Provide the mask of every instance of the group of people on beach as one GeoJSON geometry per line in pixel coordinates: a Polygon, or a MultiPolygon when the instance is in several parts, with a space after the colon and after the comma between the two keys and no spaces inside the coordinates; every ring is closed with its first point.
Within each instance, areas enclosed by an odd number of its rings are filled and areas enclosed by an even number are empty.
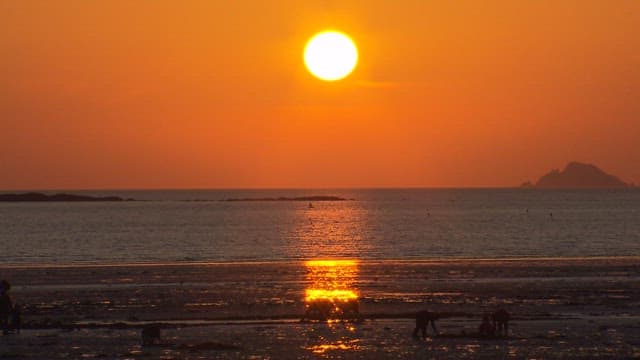
{"type": "MultiPolygon", "coordinates": [[[[511,316],[504,308],[499,308],[491,314],[486,314],[483,316],[483,320],[478,329],[478,336],[482,338],[492,338],[498,336],[508,336],[508,326],[511,316]]],[[[423,338],[426,338],[428,325],[431,325],[433,331],[437,336],[438,332],[435,322],[439,317],[439,314],[426,310],[416,313],[416,326],[413,333],[413,337],[417,337],[419,332],[421,332],[423,338]]]]}
{"type": "Polygon", "coordinates": [[[0,325],[4,336],[13,332],[20,333],[21,325],[21,313],[19,304],[13,304],[9,292],[11,286],[9,282],[3,279],[0,283],[0,325]]]}

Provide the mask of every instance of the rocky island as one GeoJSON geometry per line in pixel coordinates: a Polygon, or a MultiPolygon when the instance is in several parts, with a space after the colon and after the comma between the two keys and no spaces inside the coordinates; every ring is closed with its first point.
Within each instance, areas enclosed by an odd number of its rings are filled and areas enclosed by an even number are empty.
{"type": "Polygon", "coordinates": [[[615,176],[605,172],[594,165],[577,162],[569,162],[562,171],[555,169],[539,178],[535,184],[528,182],[523,183],[520,187],[550,189],[557,188],[561,189],[576,188],[629,188],[635,185],[626,183],[615,176]]]}
{"type": "Polygon", "coordinates": [[[49,195],[43,193],[29,192],[28,193],[8,194],[0,194],[0,202],[88,202],[92,201],[95,202],[99,201],[103,202],[122,201],[133,201],[133,199],[125,199],[117,196],[97,197],[84,195],[80,195],[61,193],[49,195]]]}

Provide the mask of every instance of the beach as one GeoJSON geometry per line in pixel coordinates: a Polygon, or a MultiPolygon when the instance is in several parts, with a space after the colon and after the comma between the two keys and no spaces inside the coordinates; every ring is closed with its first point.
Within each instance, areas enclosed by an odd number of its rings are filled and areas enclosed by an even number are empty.
{"type": "Polygon", "coordinates": [[[1,336],[0,358],[167,358],[261,358],[284,359],[324,358],[434,358],[453,359],[476,358],[632,358],[640,356],[640,257],[601,257],[597,258],[560,258],[460,259],[440,261],[349,260],[311,261],[190,263],[30,266],[0,266],[0,275],[13,284],[10,293],[14,301],[23,304],[23,328],[21,333],[1,336]],[[319,321],[305,318],[305,299],[310,289],[353,292],[358,297],[359,319],[319,321]],[[500,307],[507,309],[512,317],[507,338],[479,338],[476,333],[483,315],[500,307]],[[413,338],[414,314],[423,308],[438,313],[438,337],[430,333],[427,339],[413,338]],[[140,330],[146,324],[158,324],[162,333],[162,344],[141,346],[140,330]]]}

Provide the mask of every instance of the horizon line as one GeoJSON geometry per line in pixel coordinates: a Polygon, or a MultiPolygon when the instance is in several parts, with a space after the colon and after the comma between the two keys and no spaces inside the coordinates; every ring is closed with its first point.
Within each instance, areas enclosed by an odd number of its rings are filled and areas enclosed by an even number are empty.
{"type": "MultiPolygon", "coordinates": [[[[617,188],[583,188],[579,187],[573,188],[546,188],[524,187],[519,185],[517,186],[388,186],[350,187],[160,187],[138,188],[134,187],[130,188],[124,187],[86,188],[69,188],[63,187],[57,188],[24,188],[0,189],[0,193],[11,192],[33,192],[42,191],[46,192],[59,191],[235,191],[280,190],[490,190],[515,189],[538,190],[588,190],[619,189],[617,188]]],[[[638,188],[637,186],[632,186],[625,189],[631,189],[638,188]]]]}

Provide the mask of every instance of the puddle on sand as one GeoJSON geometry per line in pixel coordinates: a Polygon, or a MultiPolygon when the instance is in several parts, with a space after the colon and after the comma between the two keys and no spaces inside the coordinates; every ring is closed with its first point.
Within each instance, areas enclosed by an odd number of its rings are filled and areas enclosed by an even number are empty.
{"type": "Polygon", "coordinates": [[[345,351],[358,351],[360,348],[359,339],[353,339],[355,340],[343,341],[339,341],[331,343],[315,345],[304,348],[316,354],[323,354],[329,351],[334,351],[338,350],[345,351]]]}
{"type": "Polygon", "coordinates": [[[228,302],[224,301],[217,301],[215,302],[205,302],[191,303],[187,303],[183,306],[188,307],[217,307],[228,306],[229,304],[228,302]]]}
{"type": "Polygon", "coordinates": [[[464,345],[460,345],[456,346],[457,350],[460,350],[469,354],[473,354],[477,352],[479,350],[480,346],[481,345],[475,344],[468,344],[464,345]]]}

